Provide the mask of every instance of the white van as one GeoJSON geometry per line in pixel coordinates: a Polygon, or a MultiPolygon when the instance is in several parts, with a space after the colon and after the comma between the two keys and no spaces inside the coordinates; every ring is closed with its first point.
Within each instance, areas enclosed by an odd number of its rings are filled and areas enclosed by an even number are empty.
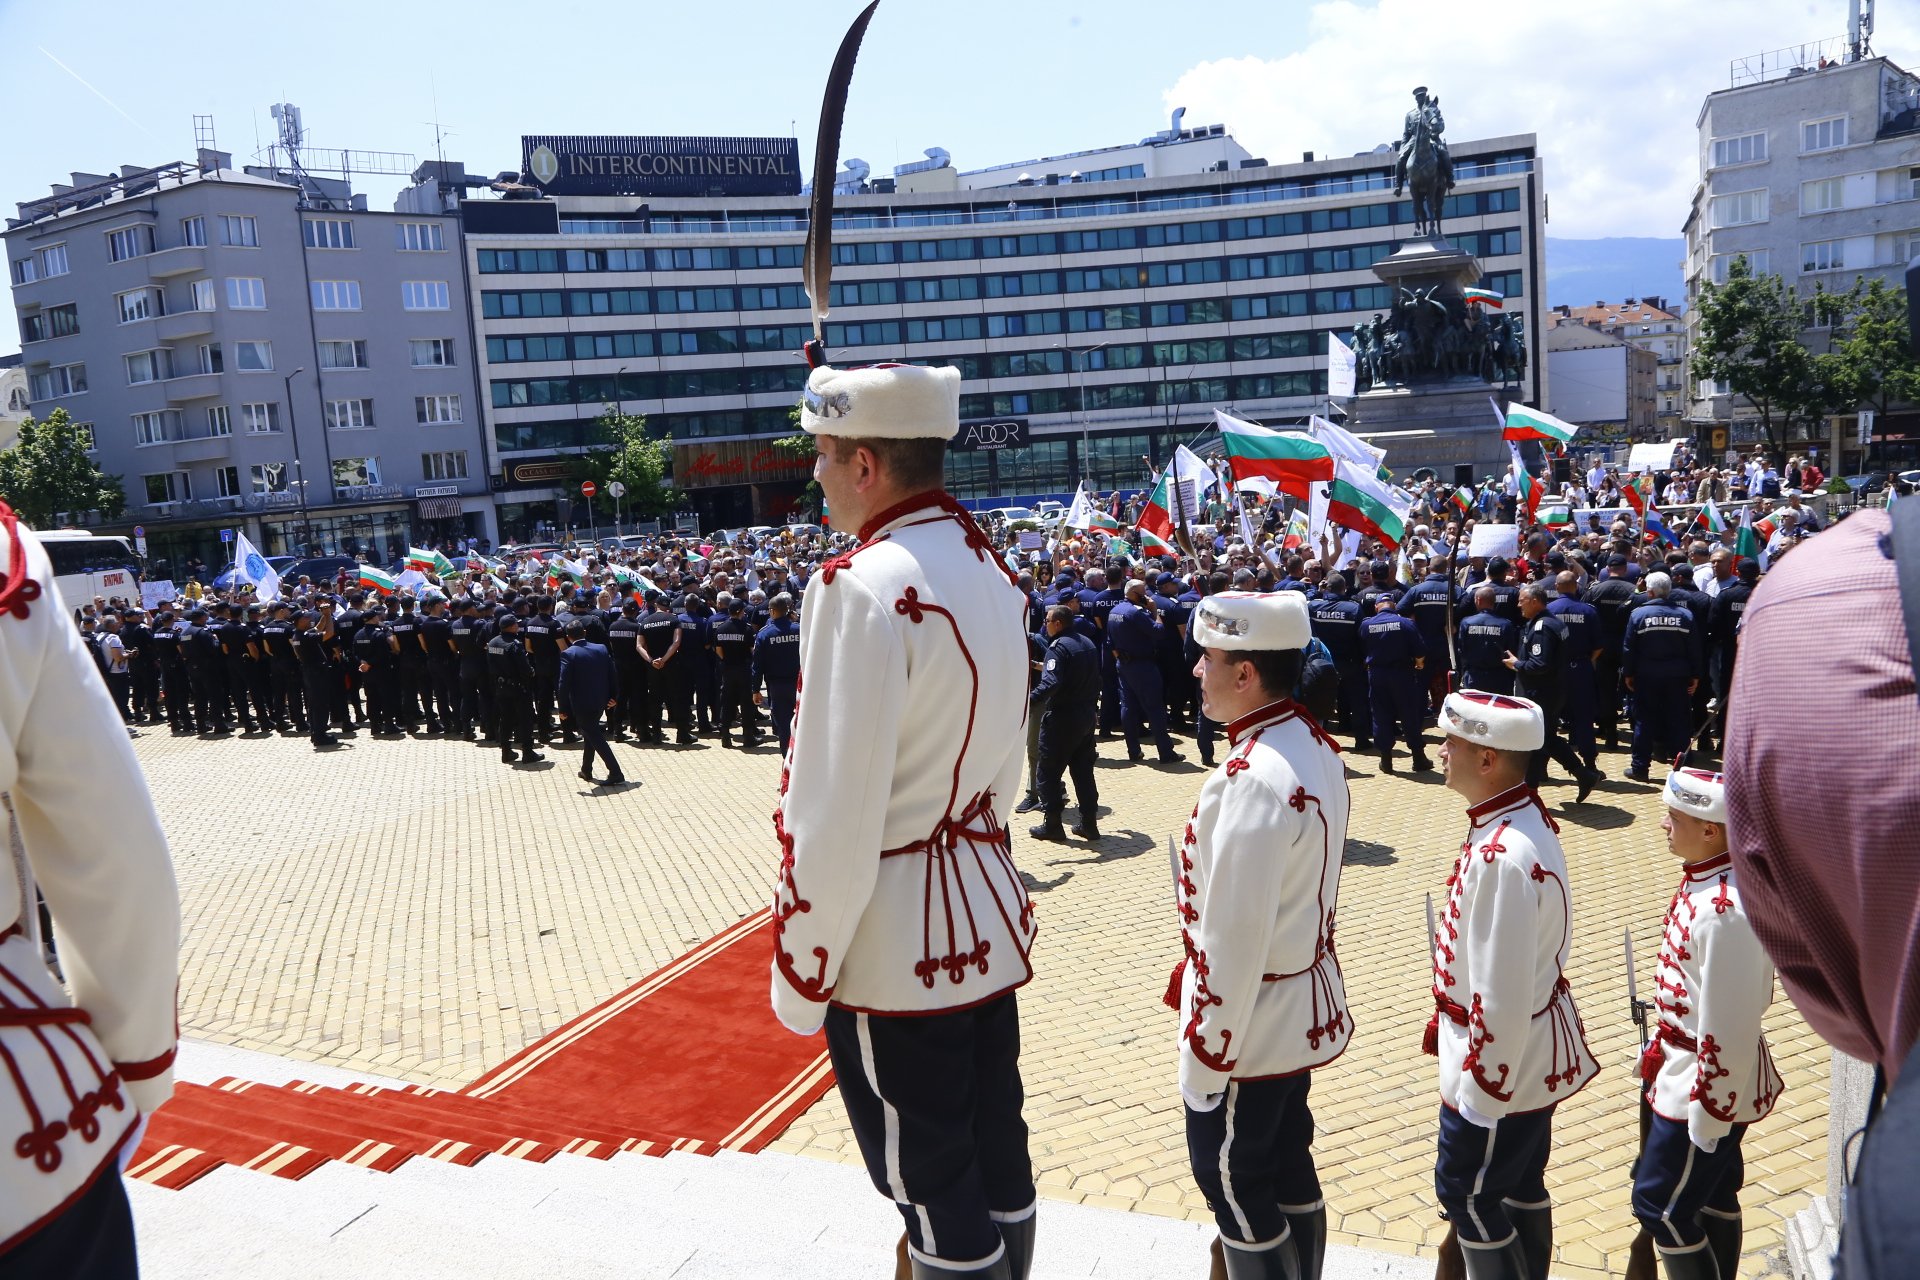
{"type": "Polygon", "coordinates": [[[141,601],[139,561],[126,537],[96,535],[84,529],[58,529],[35,532],[49,556],[63,603],[70,609],[91,603],[95,596],[111,599],[117,596],[137,606],[141,601]]]}

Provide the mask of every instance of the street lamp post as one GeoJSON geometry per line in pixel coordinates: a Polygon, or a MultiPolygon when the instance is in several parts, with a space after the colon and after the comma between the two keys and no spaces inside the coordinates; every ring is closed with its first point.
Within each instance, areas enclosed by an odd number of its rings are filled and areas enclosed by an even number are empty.
{"type": "Polygon", "coordinates": [[[1076,378],[1078,406],[1082,430],[1081,468],[1083,481],[1090,481],[1090,434],[1084,386],[1085,357],[1114,343],[1114,339],[1085,348],[1074,348],[1063,344],[1056,344],[1056,349],[1065,350],[1073,361],[1076,378]]]}
{"type": "Polygon", "coordinates": [[[294,404],[291,389],[292,378],[304,372],[304,366],[290,371],[283,379],[288,415],[288,421],[301,517],[302,535],[301,555],[310,555],[312,550],[310,519],[303,467],[298,439],[294,404]]]}

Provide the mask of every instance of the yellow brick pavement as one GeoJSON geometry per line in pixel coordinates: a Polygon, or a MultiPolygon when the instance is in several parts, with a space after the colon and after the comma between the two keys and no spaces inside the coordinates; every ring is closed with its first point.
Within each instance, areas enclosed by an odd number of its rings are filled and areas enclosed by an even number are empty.
{"type": "MultiPolygon", "coordinates": [[[[595,794],[574,777],[575,756],[509,769],[490,750],[444,741],[351,739],[342,752],[316,756],[300,737],[199,741],[146,729],[137,745],[175,851],[186,918],[181,1007],[185,1034],[430,1084],[458,1085],[766,902],[774,862],[769,821],[779,769],[773,753],[617,748],[640,787],[595,794]]],[[[1035,981],[1022,992],[1025,1073],[1038,1179],[1047,1197],[1190,1218],[1208,1216],[1187,1172],[1174,1070],[1174,1015],[1159,1003],[1179,942],[1170,907],[1165,836],[1185,819],[1203,775],[1198,766],[1128,766],[1115,741],[1101,747],[1105,840],[1057,847],[1018,836],[1014,854],[1035,893],[1040,922],[1035,981]]],[[[1418,1051],[1429,1007],[1422,898],[1442,887],[1463,822],[1457,798],[1429,778],[1379,776],[1374,760],[1350,756],[1354,805],[1340,901],[1339,948],[1358,1031],[1346,1055],[1315,1077],[1316,1150],[1337,1242],[1429,1255],[1442,1232],[1431,1203],[1434,1062],[1418,1051]]],[[[1675,877],[1658,833],[1655,789],[1611,781],[1575,811],[1569,786],[1549,786],[1546,799],[1561,817],[1577,917],[1570,979],[1604,1073],[1559,1112],[1549,1182],[1557,1202],[1557,1276],[1618,1275],[1633,1233],[1626,1195],[1636,1116],[1620,933],[1630,927],[1649,982],[1659,923],[1675,877]]],[[[1782,998],[1767,1025],[1788,1092],[1779,1110],[1747,1137],[1747,1275],[1770,1271],[1782,1247],[1781,1220],[1825,1182],[1826,1050],[1782,998]]],[[[843,1162],[858,1159],[837,1095],[829,1093],[781,1139],[776,1148],[843,1162]]]]}

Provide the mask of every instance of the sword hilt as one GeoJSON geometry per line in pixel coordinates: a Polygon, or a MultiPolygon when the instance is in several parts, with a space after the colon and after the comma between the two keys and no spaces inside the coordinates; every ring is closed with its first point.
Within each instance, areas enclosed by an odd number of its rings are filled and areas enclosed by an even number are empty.
{"type": "Polygon", "coordinates": [[[827,356],[823,341],[817,338],[807,340],[803,346],[803,354],[810,370],[817,369],[827,364],[827,356]]]}

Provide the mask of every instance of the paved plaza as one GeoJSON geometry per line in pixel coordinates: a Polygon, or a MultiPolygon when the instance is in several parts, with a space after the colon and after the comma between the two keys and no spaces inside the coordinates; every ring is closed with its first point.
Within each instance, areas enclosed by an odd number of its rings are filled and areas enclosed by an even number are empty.
{"type": "MultiPolygon", "coordinates": [[[[316,755],[302,738],[197,740],[147,728],[136,743],[175,854],[185,919],[180,1010],[183,1036],[420,1084],[455,1088],[768,902],[775,859],[770,819],[780,767],[773,750],[617,748],[633,788],[596,792],[575,777],[576,755],[509,769],[492,750],[449,741],[348,739],[343,750],[316,755]]],[[[1013,853],[1035,895],[1040,929],[1033,982],[1021,992],[1029,1121],[1041,1193],[1052,1200],[1199,1221],[1209,1216],[1188,1175],[1175,1074],[1175,1015],[1160,1003],[1178,949],[1165,840],[1185,819],[1204,775],[1199,766],[1127,766],[1118,739],[1100,744],[1105,840],[1055,846],[1016,836],[1013,853]]],[[[1464,821],[1459,801],[1432,776],[1380,776],[1376,759],[1348,755],[1354,807],[1339,909],[1338,946],[1358,1034],[1342,1058],[1316,1074],[1313,1104],[1333,1242],[1428,1257],[1443,1232],[1431,1197],[1436,1068],[1418,1047],[1431,1005],[1422,898],[1441,892],[1464,821]]],[[[1656,788],[1616,780],[1574,809],[1570,784],[1547,787],[1571,868],[1576,930],[1570,979],[1603,1074],[1559,1112],[1548,1182],[1556,1201],[1557,1277],[1619,1275],[1634,1231],[1627,1190],[1637,1128],[1622,932],[1630,928],[1648,994],[1662,914],[1677,876],[1657,826],[1661,804],[1656,788]]],[[[1782,997],[1765,1025],[1788,1090],[1781,1106],[1746,1138],[1746,1277],[1782,1270],[1782,1221],[1826,1180],[1826,1049],[1782,997]]],[[[776,1151],[846,1164],[859,1158],[836,1094],[828,1093],[773,1146],[776,1151]]],[[[1608,755],[1601,764],[1618,779],[1625,758],[1608,755]]],[[[172,1195],[219,1194],[214,1181],[172,1195]]]]}

